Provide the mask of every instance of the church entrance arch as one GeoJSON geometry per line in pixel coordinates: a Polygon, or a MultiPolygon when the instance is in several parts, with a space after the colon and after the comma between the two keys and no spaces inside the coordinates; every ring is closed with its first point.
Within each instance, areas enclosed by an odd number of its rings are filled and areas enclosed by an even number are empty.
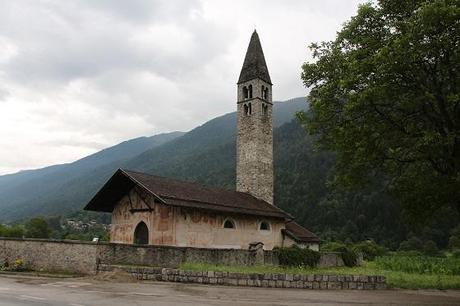
{"type": "Polygon", "coordinates": [[[134,243],[137,244],[144,244],[142,245],[148,244],[149,240],[149,231],[147,226],[145,223],[141,221],[136,227],[135,229],[134,236],[134,243]]]}

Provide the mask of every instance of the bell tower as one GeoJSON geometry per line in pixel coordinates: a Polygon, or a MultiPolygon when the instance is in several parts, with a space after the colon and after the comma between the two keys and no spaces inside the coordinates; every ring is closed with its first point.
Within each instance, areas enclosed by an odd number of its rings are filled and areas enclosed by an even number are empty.
{"type": "Polygon", "coordinates": [[[249,193],[273,205],[273,156],[272,99],[272,85],[258,34],[255,30],[251,37],[237,85],[237,156],[236,185],[237,191],[249,193]]]}

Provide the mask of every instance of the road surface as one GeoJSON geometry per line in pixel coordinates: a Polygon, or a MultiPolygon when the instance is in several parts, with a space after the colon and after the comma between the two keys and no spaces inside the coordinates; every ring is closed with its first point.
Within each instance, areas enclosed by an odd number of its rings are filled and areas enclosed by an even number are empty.
{"type": "Polygon", "coordinates": [[[139,283],[133,282],[107,281],[97,280],[93,278],[74,278],[62,279],[1,275],[0,280],[0,306],[40,306],[44,305],[63,306],[112,306],[157,305],[161,306],[186,305],[213,305],[217,306],[262,305],[372,305],[460,305],[460,291],[412,290],[353,291],[349,290],[315,290],[233,287],[200,285],[154,282],[145,282],[139,283]]]}

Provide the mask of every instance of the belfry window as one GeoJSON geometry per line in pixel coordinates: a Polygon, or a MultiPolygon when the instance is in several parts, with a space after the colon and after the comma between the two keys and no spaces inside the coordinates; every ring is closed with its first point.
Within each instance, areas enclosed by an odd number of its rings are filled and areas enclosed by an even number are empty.
{"type": "Polygon", "coordinates": [[[244,99],[248,99],[249,96],[248,89],[245,85],[243,88],[243,97],[244,99]]]}
{"type": "Polygon", "coordinates": [[[261,87],[263,88],[262,91],[263,89],[262,95],[263,99],[268,100],[268,88],[261,87]]]}
{"type": "Polygon", "coordinates": [[[261,95],[262,99],[265,99],[265,86],[262,85],[261,88],[261,95]]]}
{"type": "Polygon", "coordinates": [[[252,85],[249,85],[248,92],[249,90],[249,98],[251,99],[253,96],[253,92],[252,85]]]}
{"type": "Polygon", "coordinates": [[[264,102],[262,105],[262,113],[263,115],[267,115],[268,111],[268,107],[264,102]]]}
{"type": "Polygon", "coordinates": [[[234,229],[236,228],[234,220],[230,219],[226,219],[223,224],[223,228],[228,229],[234,229]]]}

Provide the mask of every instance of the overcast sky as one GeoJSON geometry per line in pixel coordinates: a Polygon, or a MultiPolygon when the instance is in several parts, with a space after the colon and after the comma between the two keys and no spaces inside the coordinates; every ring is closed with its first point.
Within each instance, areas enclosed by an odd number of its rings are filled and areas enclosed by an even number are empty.
{"type": "Polygon", "coordinates": [[[236,83],[252,31],[256,28],[259,34],[274,87],[274,100],[283,100],[306,95],[307,91],[302,85],[300,78],[300,65],[312,57],[307,47],[310,43],[333,39],[340,26],[354,14],[361,0],[240,1],[148,0],[84,0],[78,1],[0,0],[0,174],[72,161],[127,139],[176,130],[187,131],[215,117],[236,110],[236,83]]]}

